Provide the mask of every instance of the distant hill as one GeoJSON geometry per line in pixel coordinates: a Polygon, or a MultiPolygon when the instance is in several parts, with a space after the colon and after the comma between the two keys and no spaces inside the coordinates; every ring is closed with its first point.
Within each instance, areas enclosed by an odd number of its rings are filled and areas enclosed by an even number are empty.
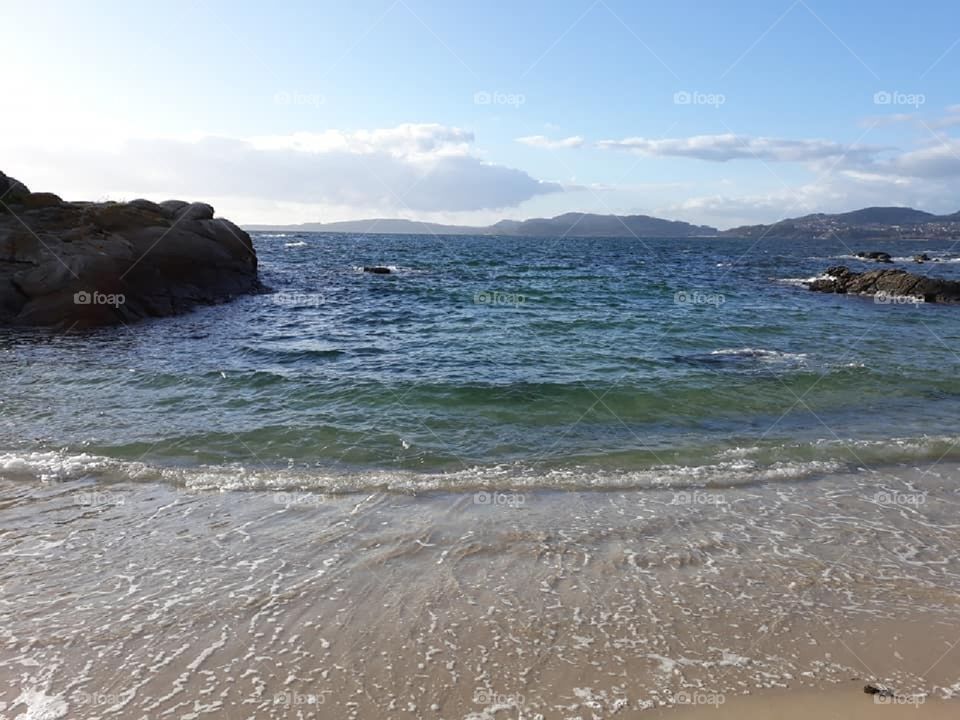
{"type": "Polygon", "coordinates": [[[407,234],[492,235],[534,237],[673,237],[714,236],[719,233],[716,228],[640,215],[619,216],[584,213],[568,213],[552,218],[541,218],[522,221],[504,220],[487,227],[475,227],[437,224],[399,219],[376,219],[330,223],[311,223],[296,225],[249,225],[244,228],[250,231],[285,232],[311,232],[407,234]]]}
{"type": "Polygon", "coordinates": [[[736,227],[722,232],[723,236],[754,238],[765,237],[790,238],[827,237],[833,236],[845,239],[894,238],[915,235],[931,235],[951,237],[960,232],[960,212],[941,216],[907,207],[869,207],[849,212],[832,214],[819,213],[783,220],[767,225],[757,225],[736,227]]]}
{"type": "Polygon", "coordinates": [[[365,219],[367,220],[348,221],[329,223],[308,223],[296,225],[248,225],[243,228],[249,231],[284,232],[323,232],[368,234],[372,233],[393,234],[475,234],[485,229],[466,226],[447,225],[400,219],[365,219]]]}
{"type": "Polygon", "coordinates": [[[642,215],[630,215],[624,216],[581,213],[568,213],[549,219],[532,219],[520,222],[514,221],[502,221],[492,226],[488,230],[500,234],[538,237],[560,235],[575,237],[674,237],[713,236],[718,234],[718,229],[707,226],[698,226],[680,221],[673,221],[642,215]]]}

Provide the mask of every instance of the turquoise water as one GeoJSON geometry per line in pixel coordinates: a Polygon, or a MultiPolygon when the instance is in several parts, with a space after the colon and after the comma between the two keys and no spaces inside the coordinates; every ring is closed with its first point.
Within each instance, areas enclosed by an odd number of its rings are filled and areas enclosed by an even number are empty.
{"type": "Polygon", "coordinates": [[[147,474],[226,485],[287,483],[345,489],[398,484],[411,489],[449,484],[638,485],[677,482],[711,484],[798,479],[843,468],[958,456],[960,404],[960,310],[952,306],[875,304],[871,299],[812,294],[798,283],[836,264],[869,267],[846,257],[857,250],[884,250],[902,259],[924,251],[943,262],[900,266],[943,277],[960,277],[960,250],[945,242],[907,241],[850,246],[835,240],[796,242],[704,238],[655,240],[257,234],[263,279],[275,291],[178,317],[89,333],[1,332],[0,470],[47,475],[82,473],[147,474]],[[363,274],[362,265],[392,266],[391,275],[363,274]]]}

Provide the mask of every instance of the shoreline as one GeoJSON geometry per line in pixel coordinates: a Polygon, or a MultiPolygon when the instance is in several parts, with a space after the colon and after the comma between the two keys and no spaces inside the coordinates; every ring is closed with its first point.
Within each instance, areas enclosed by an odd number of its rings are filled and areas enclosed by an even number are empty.
{"type": "MultiPolygon", "coordinates": [[[[724,502],[673,503],[663,491],[542,491],[525,495],[523,503],[479,503],[472,493],[313,495],[315,502],[282,503],[271,491],[219,492],[190,490],[156,483],[46,483],[0,480],[0,498],[9,530],[0,537],[0,583],[16,602],[0,608],[0,714],[27,690],[37,702],[63,703],[70,718],[194,713],[197,702],[215,717],[289,717],[299,708],[306,717],[471,718],[528,717],[709,717],[718,718],[762,697],[780,697],[787,714],[797,694],[822,693],[855,677],[886,684],[901,694],[928,693],[916,717],[936,717],[937,700],[960,692],[958,577],[948,560],[960,543],[952,465],[940,476],[904,473],[895,492],[926,491],[924,503],[880,505],[854,477],[841,475],[804,483],[724,489],[724,502]],[[691,693],[723,694],[723,706],[684,706],[691,693]]],[[[843,707],[874,702],[852,697],[843,707]]]]}

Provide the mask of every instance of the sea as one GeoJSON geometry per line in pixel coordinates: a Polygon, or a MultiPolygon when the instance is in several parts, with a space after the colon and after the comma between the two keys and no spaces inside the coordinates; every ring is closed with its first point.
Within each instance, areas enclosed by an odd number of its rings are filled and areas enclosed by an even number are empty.
{"type": "MultiPolygon", "coordinates": [[[[272,290],[177,317],[94,331],[0,331],[0,470],[46,478],[86,476],[153,478],[197,488],[299,488],[346,494],[376,488],[406,492],[466,488],[692,486],[794,482],[826,472],[960,456],[960,320],[951,306],[810,293],[803,284],[834,264],[872,270],[852,254],[868,246],[835,240],[746,240],[721,238],[603,239],[256,233],[263,282],[272,290]],[[390,274],[364,273],[364,266],[388,266],[390,274]]],[[[960,279],[960,250],[947,241],[870,242],[869,249],[890,252],[903,268],[960,279]],[[919,267],[910,260],[923,252],[934,260],[919,267]]]]}

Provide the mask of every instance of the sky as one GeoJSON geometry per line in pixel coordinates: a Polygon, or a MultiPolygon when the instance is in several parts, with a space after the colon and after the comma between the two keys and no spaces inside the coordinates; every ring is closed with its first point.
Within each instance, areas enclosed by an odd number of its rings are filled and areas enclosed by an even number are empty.
{"type": "Polygon", "coordinates": [[[324,222],[373,217],[396,217],[475,225],[576,211],[654,215],[722,228],[872,205],[908,205],[940,214],[960,211],[960,4],[953,0],[727,0],[509,0],[352,0],[348,2],[30,2],[0,0],[0,45],[5,51],[3,106],[0,116],[0,169],[38,191],[53,191],[67,199],[181,199],[211,202],[222,215],[242,224],[324,222]]]}

